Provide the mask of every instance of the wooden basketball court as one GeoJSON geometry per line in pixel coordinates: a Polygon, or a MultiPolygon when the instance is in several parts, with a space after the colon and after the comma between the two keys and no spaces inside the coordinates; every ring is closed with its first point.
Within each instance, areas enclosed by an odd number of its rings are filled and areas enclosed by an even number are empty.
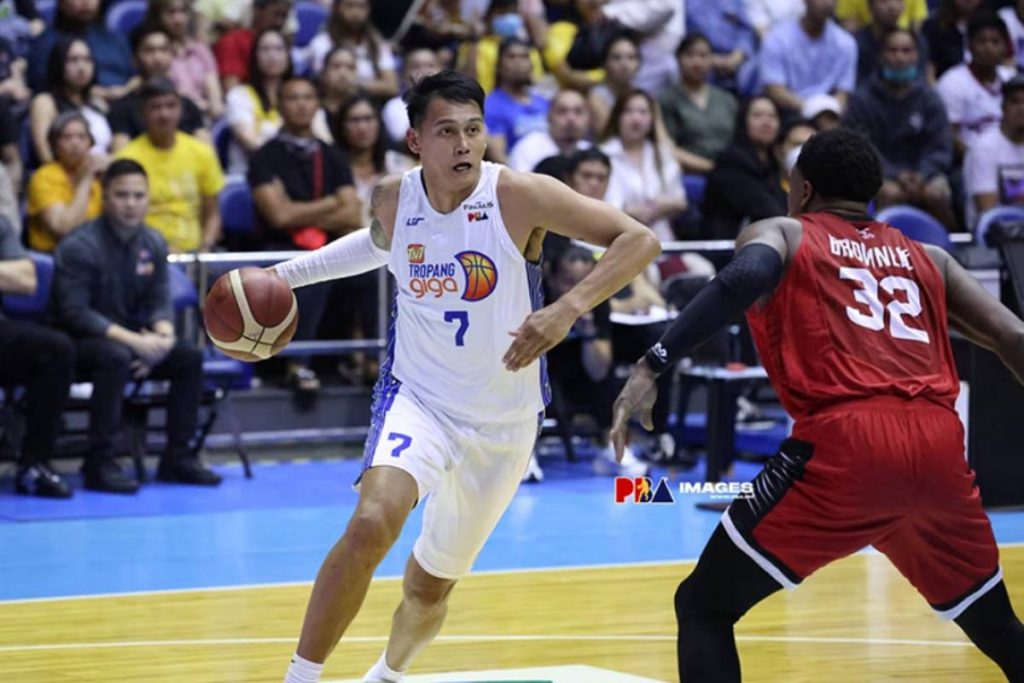
{"type": "MultiPolygon", "coordinates": [[[[300,625],[310,584],[0,603],[0,680],[23,683],[67,681],[167,681],[195,683],[280,683],[300,625]]],[[[676,680],[672,592],[692,565],[680,563],[473,574],[455,591],[448,621],[439,639],[418,659],[414,674],[581,665],[662,681],[676,680]]],[[[881,555],[862,553],[823,570],[795,592],[777,594],[749,614],[737,630],[745,681],[827,681],[831,683],[894,680],[978,683],[1003,680],[997,669],[973,648],[954,624],[939,620],[881,555]]],[[[381,652],[401,586],[395,579],[375,581],[363,610],[325,670],[325,680],[358,679],[381,652]]],[[[1013,603],[1024,606],[1024,547],[1009,546],[1002,549],[1002,562],[1013,603]]],[[[440,675],[429,680],[466,681],[466,677],[440,675]]],[[[629,680],[625,675],[601,680],[629,680]]]]}

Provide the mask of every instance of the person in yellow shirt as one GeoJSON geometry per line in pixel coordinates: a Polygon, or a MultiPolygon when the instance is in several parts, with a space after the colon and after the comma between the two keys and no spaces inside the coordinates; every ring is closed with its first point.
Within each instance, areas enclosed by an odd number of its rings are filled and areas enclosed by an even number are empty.
{"type": "MultiPolygon", "coordinates": [[[[495,0],[488,9],[487,18],[487,34],[476,41],[466,41],[461,45],[458,57],[459,69],[472,78],[476,79],[487,94],[491,93],[496,87],[500,45],[505,38],[521,37],[525,34],[526,26],[523,19],[518,13],[518,0],[495,0]]],[[[532,46],[529,50],[533,83],[539,82],[545,75],[542,57],[538,49],[532,46]]]]}
{"type": "Polygon", "coordinates": [[[218,202],[218,195],[225,182],[216,154],[210,145],[177,130],[182,111],[180,98],[172,82],[166,78],[161,77],[148,80],[140,89],[146,133],[134,139],[116,155],[120,158],[133,159],[144,167],[149,177],[150,201],[146,224],[160,232],[173,252],[207,251],[217,243],[221,235],[222,222],[218,202]]]}
{"type": "Polygon", "coordinates": [[[927,0],[837,0],[835,15],[840,24],[850,32],[854,32],[858,29],[872,24],[871,4],[896,3],[902,6],[898,27],[918,31],[928,16],[927,0]]]}
{"type": "MultiPolygon", "coordinates": [[[[605,72],[596,62],[591,69],[576,69],[568,64],[568,56],[581,26],[574,21],[563,20],[553,23],[549,28],[544,55],[545,63],[562,87],[586,91],[605,80],[605,72]]],[[[585,25],[591,28],[601,24],[605,19],[601,11],[603,0],[575,0],[576,13],[582,18],[585,25]]],[[[603,62],[603,55],[598,57],[603,62]]]]}
{"type": "Polygon", "coordinates": [[[68,111],[58,116],[48,130],[48,141],[57,158],[41,166],[31,177],[27,194],[28,244],[31,249],[43,252],[52,252],[61,238],[80,225],[99,216],[102,210],[101,188],[96,176],[101,170],[102,161],[90,154],[93,141],[86,118],[78,111],[68,111]]]}

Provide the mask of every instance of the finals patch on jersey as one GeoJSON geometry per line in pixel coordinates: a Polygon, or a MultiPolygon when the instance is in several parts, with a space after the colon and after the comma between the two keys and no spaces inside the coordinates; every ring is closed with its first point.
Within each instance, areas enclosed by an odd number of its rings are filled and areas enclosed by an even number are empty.
{"type": "Polygon", "coordinates": [[[424,244],[408,244],[407,255],[409,262],[409,288],[417,299],[426,297],[441,298],[450,294],[460,295],[462,300],[472,302],[483,300],[494,291],[498,278],[498,272],[494,260],[479,251],[463,251],[455,254],[454,261],[444,262],[426,262],[424,244]]]}

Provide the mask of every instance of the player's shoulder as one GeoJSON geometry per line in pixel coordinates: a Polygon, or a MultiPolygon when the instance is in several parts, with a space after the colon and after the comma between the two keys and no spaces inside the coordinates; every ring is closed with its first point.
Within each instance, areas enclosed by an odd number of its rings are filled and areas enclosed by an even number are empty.
{"type": "Polygon", "coordinates": [[[947,270],[952,258],[950,254],[942,248],[935,245],[920,243],[921,248],[934,264],[938,270],[944,283],[947,279],[947,270]]]}
{"type": "Polygon", "coordinates": [[[750,223],[742,229],[737,240],[737,246],[761,236],[775,233],[789,237],[802,234],[803,224],[799,218],[784,216],[776,216],[763,219],[750,223]]]}
{"type": "Polygon", "coordinates": [[[504,204],[511,202],[529,202],[531,197],[536,198],[538,193],[545,194],[562,191],[568,187],[563,183],[547,175],[529,172],[518,171],[504,165],[500,170],[496,186],[500,201],[504,204]]]}
{"type": "Polygon", "coordinates": [[[375,211],[379,209],[387,210],[389,209],[393,211],[397,209],[397,205],[400,195],[401,186],[403,178],[403,174],[390,174],[381,178],[374,187],[371,194],[371,210],[375,211]]]}
{"type": "Polygon", "coordinates": [[[370,214],[374,223],[379,224],[386,232],[390,236],[393,231],[398,209],[403,174],[389,174],[380,179],[373,188],[370,197],[370,214]]]}

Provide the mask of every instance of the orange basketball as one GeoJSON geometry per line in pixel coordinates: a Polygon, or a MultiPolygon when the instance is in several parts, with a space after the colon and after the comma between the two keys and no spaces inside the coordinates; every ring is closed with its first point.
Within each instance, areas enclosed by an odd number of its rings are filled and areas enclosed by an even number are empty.
{"type": "Polygon", "coordinates": [[[228,272],[217,279],[207,295],[203,311],[204,324],[208,335],[217,348],[235,359],[252,362],[266,359],[279,352],[293,337],[298,320],[297,302],[290,286],[284,279],[274,273],[260,268],[246,267],[228,272]]]}

